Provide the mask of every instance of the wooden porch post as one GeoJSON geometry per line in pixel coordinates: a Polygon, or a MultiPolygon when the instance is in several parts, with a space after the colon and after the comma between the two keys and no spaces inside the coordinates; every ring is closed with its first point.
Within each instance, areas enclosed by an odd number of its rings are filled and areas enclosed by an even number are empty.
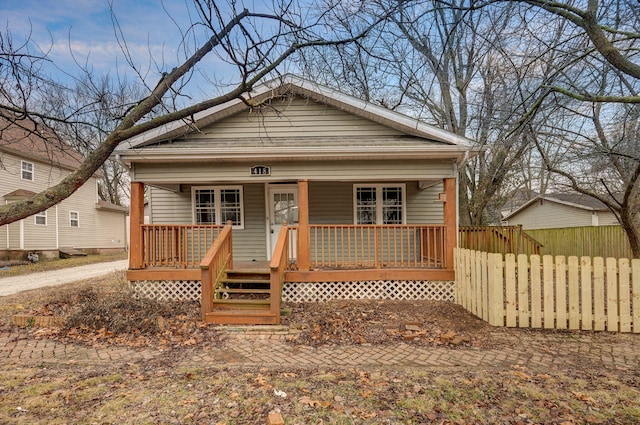
{"type": "Polygon", "coordinates": [[[144,224],[144,184],[140,182],[131,182],[130,199],[130,238],[129,269],[141,269],[143,262],[143,245],[142,224],[144,224]]]}
{"type": "Polygon", "coordinates": [[[445,268],[449,269],[453,268],[453,251],[457,244],[457,216],[456,193],[456,178],[444,178],[443,182],[445,197],[443,208],[443,223],[446,227],[445,234],[445,268]]]}
{"type": "Polygon", "coordinates": [[[308,180],[298,180],[298,245],[297,256],[298,270],[303,271],[310,271],[310,240],[309,217],[308,180]]]}

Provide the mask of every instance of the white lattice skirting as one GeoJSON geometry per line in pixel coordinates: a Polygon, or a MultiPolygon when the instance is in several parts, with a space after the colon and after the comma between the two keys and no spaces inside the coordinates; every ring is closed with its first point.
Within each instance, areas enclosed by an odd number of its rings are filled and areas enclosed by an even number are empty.
{"type": "Polygon", "coordinates": [[[181,301],[185,300],[194,301],[200,301],[201,297],[201,282],[198,280],[186,280],[170,281],[166,280],[160,281],[155,280],[153,281],[146,280],[142,281],[131,281],[130,284],[134,292],[135,296],[154,299],[161,301],[181,301]]]}
{"type": "Polygon", "coordinates": [[[283,289],[282,300],[292,302],[319,302],[337,299],[382,299],[405,300],[415,300],[419,299],[430,300],[455,301],[455,281],[411,281],[403,280],[381,281],[334,282],[324,282],[304,283],[286,282],[283,289]]]}
{"type": "MultiPolygon", "coordinates": [[[[338,299],[358,299],[429,300],[455,301],[455,281],[425,281],[401,280],[385,281],[334,282],[318,282],[308,283],[286,282],[283,287],[282,300],[290,302],[320,302],[338,299]]],[[[194,280],[166,281],[146,281],[132,281],[130,284],[136,296],[164,301],[171,301],[186,300],[201,301],[201,282],[194,280]]]]}

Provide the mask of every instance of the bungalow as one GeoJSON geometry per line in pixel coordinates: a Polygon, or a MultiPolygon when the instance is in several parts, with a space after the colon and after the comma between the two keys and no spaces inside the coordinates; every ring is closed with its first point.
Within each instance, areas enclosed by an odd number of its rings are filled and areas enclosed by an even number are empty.
{"type": "Polygon", "coordinates": [[[131,171],[131,253],[128,277],[137,291],[158,297],[201,299],[204,320],[221,323],[279,323],[280,299],[297,301],[352,297],[430,298],[453,299],[453,251],[457,238],[457,169],[474,150],[470,140],[290,74],[257,87],[244,101],[234,100],[123,142],[114,153],[131,171]],[[145,190],[149,205],[148,224],[144,223],[145,190]]]}

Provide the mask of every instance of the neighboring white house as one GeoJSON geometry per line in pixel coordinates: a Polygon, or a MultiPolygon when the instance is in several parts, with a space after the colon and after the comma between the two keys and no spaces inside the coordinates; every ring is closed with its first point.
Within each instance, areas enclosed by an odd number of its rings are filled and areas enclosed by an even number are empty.
{"type": "MultiPolygon", "coordinates": [[[[95,175],[69,197],[48,210],[19,221],[0,227],[0,258],[23,259],[30,251],[49,257],[57,256],[60,248],[75,248],[91,253],[123,250],[127,247],[126,224],[126,208],[111,204],[99,199],[97,179],[95,175]]],[[[2,120],[0,126],[0,202],[7,204],[21,200],[56,184],[80,165],[83,157],[63,142],[52,132],[46,130],[43,138],[28,130],[33,128],[33,123],[23,119],[18,126],[2,120]]]]}
{"type": "Polygon", "coordinates": [[[563,228],[568,227],[593,226],[615,225],[619,223],[614,214],[601,202],[591,197],[576,193],[554,193],[556,194],[540,195],[530,200],[506,216],[503,220],[503,225],[520,225],[525,229],[563,228]]]}

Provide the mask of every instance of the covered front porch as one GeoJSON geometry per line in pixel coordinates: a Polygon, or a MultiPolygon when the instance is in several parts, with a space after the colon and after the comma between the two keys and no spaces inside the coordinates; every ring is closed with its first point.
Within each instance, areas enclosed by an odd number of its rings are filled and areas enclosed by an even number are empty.
{"type": "Polygon", "coordinates": [[[234,227],[232,223],[223,225],[183,224],[144,224],[144,183],[134,181],[131,186],[131,246],[129,270],[127,276],[130,281],[164,282],[169,281],[199,281],[201,285],[201,300],[203,320],[221,323],[279,323],[281,297],[283,285],[325,282],[399,281],[450,281],[454,280],[453,263],[453,250],[457,240],[455,178],[444,178],[435,202],[443,203],[441,224],[332,224],[310,223],[309,181],[303,180],[295,181],[297,200],[294,213],[283,214],[282,218],[295,217],[297,224],[272,218],[273,225],[277,224],[277,236],[270,245],[267,261],[234,260],[234,227]]]}

